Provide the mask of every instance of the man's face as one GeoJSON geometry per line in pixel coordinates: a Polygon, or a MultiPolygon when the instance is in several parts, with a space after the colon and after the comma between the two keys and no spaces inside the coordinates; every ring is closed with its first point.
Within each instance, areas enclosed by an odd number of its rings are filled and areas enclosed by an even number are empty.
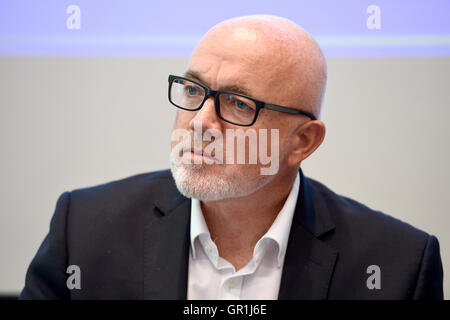
{"type": "MultiPolygon", "coordinates": [[[[197,112],[178,109],[173,129],[183,129],[191,133],[187,140],[194,147],[194,135],[205,135],[205,131],[212,130],[221,133],[223,140],[221,146],[224,163],[205,164],[205,157],[194,155],[188,150],[179,150],[179,140],[172,140],[171,168],[179,188],[186,196],[206,200],[216,200],[247,195],[254,192],[269,182],[286,166],[285,160],[290,148],[287,134],[292,126],[289,116],[278,112],[262,109],[255,123],[250,127],[238,126],[221,120],[216,114],[214,100],[211,96],[197,112]],[[237,154],[238,150],[237,139],[231,155],[227,143],[227,133],[231,128],[256,137],[256,143],[247,137],[244,144],[245,154],[245,163],[238,163],[237,154]],[[261,147],[265,143],[267,155],[276,155],[279,168],[273,174],[261,175],[261,168],[270,166],[261,164],[261,147]],[[255,151],[257,160],[255,165],[249,161],[255,151]],[[233,158],[233,163],[226,163],[227,156],[233,158]],[[185,164],[187,159],[198,164],[185,164]],[[261,131],[266,131],[267,135],[261,135],[261,131]],[[179,161],[178,155],[185,161],[179,161]],[[278,135],[274,136],[276,129],[278,135]]],[[[239,29],[230,34],[217,34],[213,37],[206,36],[193,53],[185,77],[201,83],[214,90],[222,90],[240,93],[267,102],[288,106],[292,105],[288,93],[291,88],[279,77],[284,71],[280,55],[274,54],[274,50],[267,41],[262,41],[253,33],[245,29],[239,29]]],[[[212,141],[202,141],[200,145],[196,145],[204,150],[212,141]]],[[[211,156],[218,158],[218,153],[213,150],[211,156]]]]}

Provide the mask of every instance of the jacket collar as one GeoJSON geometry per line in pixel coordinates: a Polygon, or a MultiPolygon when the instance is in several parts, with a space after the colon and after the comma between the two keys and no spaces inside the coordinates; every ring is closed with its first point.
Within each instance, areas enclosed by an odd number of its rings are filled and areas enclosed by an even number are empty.
{"type": "Polygon", "coordinates": [[[143,249],[143,277],[144,282],[143,293],[144,299],[154,300],[163,299],[186,299],[187,291],[187,282],[189,254],[190,222],[190,200],[179,193],[174,181],[169,171],[170,178],[161,180],[158,190],[153,191],[157,199],[154,203],[151,213],[144,222],[143,249]]]}
{"type": "Polygon", "coordinates": [[[301,184],[299,198],[292,223],[280,286],[278,299],[311,299],[318,300],[327,298],[329,286],[338,254],[337,250],[324,243],[320,238],[335,228],[323,195],[312,185],[311,180],[305,177],[300,168],[300,174],[301,184]]]}
{"type": "Polygon", "coordinates": [[[311,180],[305,177],[301,169],[299,170],[301,183],[299,198],[302,200],[298,201],[296,211],[294,218],[294,222],[303,226],[308,231],[312,233],[315,237],[319,237],[335,228],[334,222],[331,217],[325,200],[323,196],[312,184],[311,180]]]}

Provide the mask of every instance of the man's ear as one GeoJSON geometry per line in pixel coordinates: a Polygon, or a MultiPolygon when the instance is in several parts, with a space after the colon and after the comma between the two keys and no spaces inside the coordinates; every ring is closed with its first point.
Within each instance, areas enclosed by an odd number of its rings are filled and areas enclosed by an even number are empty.
{"type": "Polygon", "coordinates": [[[322,121],[318,120],[313,120],[305,123],[301,125],[294,131],[291,144],[292,150],[290,154],[288,159],[289,165],[294,166],[298,166],[302,161],[310,156],[320,145],[323,141],[325,137],[326,130],[325,125],[322,121]]]}

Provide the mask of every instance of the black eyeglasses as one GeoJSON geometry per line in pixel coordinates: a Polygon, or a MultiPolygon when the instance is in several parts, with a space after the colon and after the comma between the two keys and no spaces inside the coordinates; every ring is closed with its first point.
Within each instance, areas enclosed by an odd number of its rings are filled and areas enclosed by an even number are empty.
{"type": "Polygon", "coordinates": [[[194,111],[201,109],[204,103],[210,96],[214,97],[216,112],[219,118],[226,122],[241,126],[250,126],[254,124],[257,118],[259,111],[263,108],[285,113],[299,115],[303,115],[307,116],[313,120],[317,119],[312,113],[292,108],[272,104],[257,100],[247,96],[237,93],[218,90],[213,90],[198,82],[180,76],[168,75],[169,86],[168,95],[170,103],[177,107],[185,110],[194,111]]]}

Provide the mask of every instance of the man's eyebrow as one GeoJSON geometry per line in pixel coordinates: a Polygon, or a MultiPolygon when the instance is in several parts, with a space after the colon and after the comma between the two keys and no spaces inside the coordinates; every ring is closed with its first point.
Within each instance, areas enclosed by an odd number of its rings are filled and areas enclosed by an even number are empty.
{"type": "MultiPolygon", "coordinates": [[[[237,93],[251,97],[251,91],[244,87],[239,85],[232,85],[228,86],[221,87],[220,90],[225,91],[233,92],[237,93]]],[[[190,79],[195,80],[207,86],[209,86],[206,81],[203,80],[200,74],[192,70],[189,70],[185,72],[183,76],[190,79]]]]}
{"type": "Polygon", "coordinates": [[[242,94],[243,95],[251,97],[252,95],[249,90],[244,87],[237,85],[233,85],[231,86],[227,86],[222,89],[225,91],[229,91],[242,94]]]}
{"type": "Polygon", "coordinates": [[[183,77],[198,81],[206,85],[206,83],[202,78],[199,73],[198,73],[194,71],[188,70],[183,75],[183,77]]]}

